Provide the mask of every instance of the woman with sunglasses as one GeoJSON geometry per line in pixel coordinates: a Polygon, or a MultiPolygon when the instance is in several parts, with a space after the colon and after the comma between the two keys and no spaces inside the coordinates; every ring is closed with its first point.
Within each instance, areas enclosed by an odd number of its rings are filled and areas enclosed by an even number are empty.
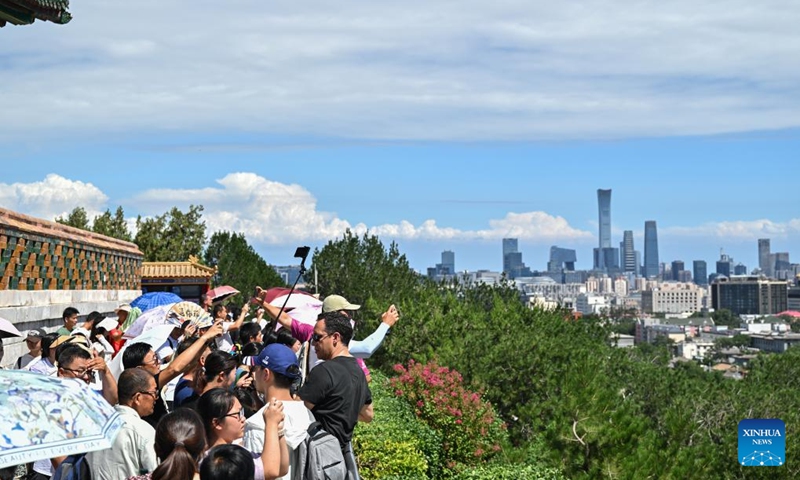
{"type": "MultiPolygon", "coordinates": [[[[218,445],[237,444],[241,441],[244,432],[245,418],[243,407],[234,394],[226,389],[214,388],[204,393],[197,402],[197,410],[204,424],[207,440],[207,448],[210,449],[218,445]]],[[[266,426],[266,433],[263,451],[260,456],[254,455],[255,476],[253,480],[268,480],[280,477],[288,472],[288,451],[281,430],[284,417],[282,402],[273,399],[263,413],[266,426]]]]}

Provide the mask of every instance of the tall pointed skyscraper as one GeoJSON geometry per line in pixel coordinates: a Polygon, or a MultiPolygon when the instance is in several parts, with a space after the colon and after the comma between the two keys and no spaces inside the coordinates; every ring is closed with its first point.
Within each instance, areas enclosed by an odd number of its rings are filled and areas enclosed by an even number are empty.
{"type": "Polygon", "coordinates": [[[659,276],[659,258],[656,221],[645,221],[645,233],[644,242],[645,246],[644,255],[644,263],[643,276],[646,278],[653,278],[659,276]]]}
{"type": "Polygon", "coordinates": [[[594,249],[594,269],[606,272],[610,270],[614,270],[619,269],[619,250],[612,247],[611,240],[611,189],[597,189],[598,205],[599,243],[598,248],[594,249]]]}

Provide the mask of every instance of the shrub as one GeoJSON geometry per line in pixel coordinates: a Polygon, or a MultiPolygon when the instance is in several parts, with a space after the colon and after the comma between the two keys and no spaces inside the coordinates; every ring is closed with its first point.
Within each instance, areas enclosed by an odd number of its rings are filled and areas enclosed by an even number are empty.
{"type": "Polygon", "coordinates": [[[368,424],[358,423],[354,433],[353,445],[359,466],[359,473],[364,480],[423,480],[439,478],[442,470],[441,449],[441,436],[415,416],[411,406],[391,393],[388,377],[377,371],[373,371],[370,386],[375,414],[374,421],[368,424]]]}
{"type": "Polygon", "coordinates": [[[479,467],[464,471],[454,478],[454,480],[567,480],[558,469],[532,465],[493,464],[479,467]]]}
{"type": "Polygon", "coordinates": [[[440,366],[434,361],[424,365],[411,360],[407,368],[396,364],[395,369],[400,375],[390,381],[396,395],[405,399],[414,409],[414,413],[442,436],[442,450],[446,467],[452,470],[459,470],[461,466],[469,466],[482,464],[499,452],[506,439],[505,425],[497,419],[492,405],[482,399],[479,393],[469,391],[463,387],[461,375],[456,371],[440,366]]]}

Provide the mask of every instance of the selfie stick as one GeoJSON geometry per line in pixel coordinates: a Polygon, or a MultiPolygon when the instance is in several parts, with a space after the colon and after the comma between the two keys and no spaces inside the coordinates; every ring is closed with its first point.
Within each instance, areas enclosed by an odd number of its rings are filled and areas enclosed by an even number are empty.
{"type": "Polygon", "coordinates": [[[306,270],[304,263],[310,250],[309,246],[305,246],[301,247],[298,247],[294,256],[296,258],[301,258],[301,261],[299,269],[299,274],[295,280],[283,305],[277,315],[270,324],[270,331],[274,331],[278,319],[282,314],[300,278],[305,274],[306,270]]]}

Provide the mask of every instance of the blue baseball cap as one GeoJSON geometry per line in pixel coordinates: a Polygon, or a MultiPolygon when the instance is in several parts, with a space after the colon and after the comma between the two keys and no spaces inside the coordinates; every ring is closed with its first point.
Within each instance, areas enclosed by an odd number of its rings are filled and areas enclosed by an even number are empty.
{"type": "Polygon", "coordinates": [[[296,379],[301,377],[300,370],[297,358],[294,352],[288,347],[281,344],[274,343],[266,346],[255,359],[254,364],[285,376],[291,379],[296,379]]]}

